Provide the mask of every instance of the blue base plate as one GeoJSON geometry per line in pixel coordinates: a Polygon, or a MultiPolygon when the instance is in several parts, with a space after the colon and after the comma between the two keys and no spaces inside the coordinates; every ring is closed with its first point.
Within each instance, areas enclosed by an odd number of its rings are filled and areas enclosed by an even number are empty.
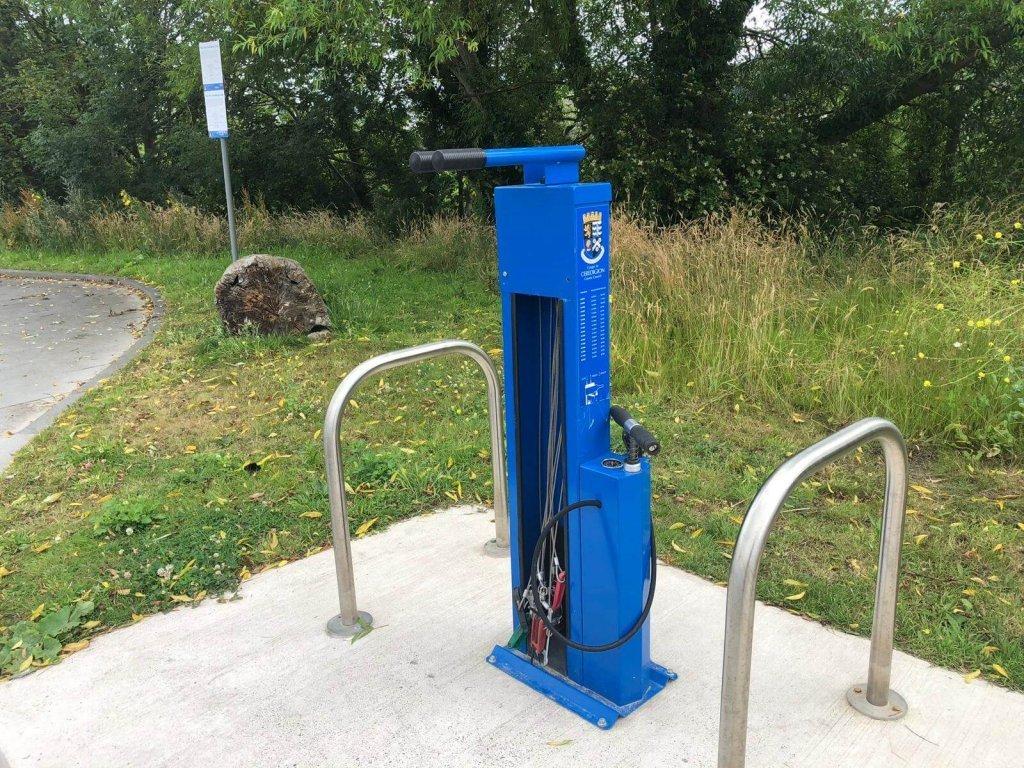
{"type": "Polygon", "coordinates": [[[677,678],[677,674],[652,662],[647,669],[651,683],[642,699],[621,706],[557,673],[531,661],[525,654],[505,646],[495,646],[487,659],[489,663],[600,728],[608,730],[621,718],[629,714],[662,690],[667,683],[677,678]]]}

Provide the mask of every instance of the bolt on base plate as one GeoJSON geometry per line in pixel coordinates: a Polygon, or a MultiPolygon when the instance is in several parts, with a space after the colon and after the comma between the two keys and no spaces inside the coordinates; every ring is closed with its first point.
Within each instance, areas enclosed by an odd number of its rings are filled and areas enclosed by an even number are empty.
{"type": "Polygon", "coordinates": [[[362,631],[373,627],[373,617],[368,613],[363,611],[359,611],[356,623],[351,625],[343,624],[340,614],[335,616],[328,621],[326,628],[329,635],[342,638],[350,638],[362,631]]]}
{"type": "Polygon", "coordinates": [[[881,706],[871,704],[867,699],[867,684],[859,684],[851,687],[846,694],[846,698],[849,704],[859,712],[873,719],[891,721],[900,719],[908,712],[908,706],[904,698],[894,690],[889,690],[888,704],[881,706]]]}
{"type": "Polygon", "coordinates": [[[508,557],[510,553],[510,549],[508,546],[502,547],[498,545],[496,539],[492,539],[485,543],[483,550],[485,554],[492,557],[503,558],[508,557]]]}

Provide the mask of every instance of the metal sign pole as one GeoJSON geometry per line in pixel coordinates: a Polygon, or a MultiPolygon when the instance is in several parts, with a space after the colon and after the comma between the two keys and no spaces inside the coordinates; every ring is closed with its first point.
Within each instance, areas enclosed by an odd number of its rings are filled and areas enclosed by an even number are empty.
{"type": "Polygon", "coordinates": [[[227,142],[229,132],[227,120],[226,98],[219,40],[200,43],[199,47],[208,131],[210,138],[219,139],[223,171],[231,255],[233,261],[238,260],[238,252],[227,142]]]}
{"type": "Polygon", "coordinates": [[[223,170],[230,244],[232,260],[234,261],[238,259],[238,251],[235,224],[233,200],[227,141],[227,138],[219,138],[223,170]]]}

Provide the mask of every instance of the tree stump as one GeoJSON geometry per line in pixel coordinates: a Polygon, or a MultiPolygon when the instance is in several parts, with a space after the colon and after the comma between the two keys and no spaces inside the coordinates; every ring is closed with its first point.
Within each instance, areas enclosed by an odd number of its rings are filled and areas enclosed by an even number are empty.
{"type": "Polygon", "coordinates": [[[329,336],[332,325],[326,305],[316,288],[296,261],[264,254],[257,254],[232,262],[215,287],[215,301],[222,324],[229,333],[236,334],[249,331],[261,334],[304,335],[316,339],[329,336]]]}

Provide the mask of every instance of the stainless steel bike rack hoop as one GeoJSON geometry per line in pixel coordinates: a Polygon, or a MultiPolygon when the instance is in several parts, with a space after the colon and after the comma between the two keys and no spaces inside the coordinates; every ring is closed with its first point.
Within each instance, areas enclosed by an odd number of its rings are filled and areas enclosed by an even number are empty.
{"type": "Polygon", "coordinates": [[[331,524],[340,608],[340,613],[327,623],[329,634],[341,637],[350,637],[372,624],[372,616],[357,609],[343,466],[339,445],[343,410],[357,386],[369,376],[390,369],[442,356],[461,355],[473,360],[483,372],[487,384],[494,499],[496,538],[484,545],[489,554],[508,555],[509,539],[505,463],[503,441],[500,385],[497,370],[490,356],[477,345],[461,340],[446,340],[416,346],[378,355],[358,365],[345,377],[337,388],[328,406],[323,429],[323,440],[331,513],[331,524]]]}
{"type": "Polygon", "coordinates": [[[901,544],[907,492],[907,457],[903,437],[895,424],[880,418],[869,418],[854,423],[806,449],[781,465],[762,486],[748,509],[735,546],[728,585],[721,699],[718,768],[743,768],[745,763],[751,659],[757,578],[761,556],[773,524],[784,502],[802,481],[829,463],[868,442],[877,441],[882,445],[886,469],[886,485],[867,684],[853,685],[847,692],[847,700],[859,712],[875,719],[892,720],[902,717],[907,712],[907,704],[901,696],[890,688],[901,544]]]}

